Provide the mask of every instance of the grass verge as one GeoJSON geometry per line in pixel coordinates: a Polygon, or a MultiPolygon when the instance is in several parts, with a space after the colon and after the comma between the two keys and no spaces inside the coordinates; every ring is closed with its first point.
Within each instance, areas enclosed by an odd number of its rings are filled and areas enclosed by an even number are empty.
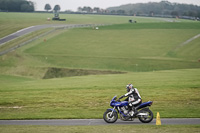
{"type": "Polygon", "coordinates": [[[186,125],[174,126],[175,125],[163,126],[141,125],[106,125],[104,126],[0,126],[1,133],[11,133],[9,132],[21,133],[28,132],[33,133],[37,132],[38,133],[47,133],[45,132],[52,133],[56,132],[63,133],[103,133],[101,132],[108,133],[119,133],[124,132],[135,133],[139,132],[158,133],[178,133],[199,132],[200,128],[200,126],[198,125],[189,125],[191,126],[186,125]]]}
{"type": "Polygon", "coordinates": [[[126,93],[125,85],[128,83],[133,83],[140,93],[144,102],[145,101],[152,100],[154,102],[151,108],[155,116],[156,112],[160,112],[161,118],[178,118],[185,117],[191,118],[200,117],[199,113],[200,109],[199,94],[200,82],[200,69],[186,69],[184,70],[174,70],[151,72],[130,73],[109,75],[99,75],[79,76],[63,78],[48,79],[44,80],[40,79],[31,79],[20,77],[1,75],[0,85],[0,119],[55,119],[59,118],[61,119],[66,118],[70,119],[73,118],[77,119],[94,118],[101,118],[106,109],[110,108],[109,103],[114,94],[120,96],[126,93]]]}

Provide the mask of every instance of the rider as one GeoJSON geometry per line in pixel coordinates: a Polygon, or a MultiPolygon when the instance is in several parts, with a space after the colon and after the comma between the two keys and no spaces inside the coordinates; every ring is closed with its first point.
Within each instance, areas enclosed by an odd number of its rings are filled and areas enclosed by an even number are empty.
{"type": "Polygon", "coordinates": [[[136,87],[135,89],[132,84],[128,84],[126,87],[128,93],[125,94],[120,97],[119,99],[122,99],[124,97],[128,97],[124,100],[129,102],[129,107],[133,108],[132,109],[132,113],[131,116],[136,115],[137,115],[138,112],[137,111],[134,106],[138,105],[142,103],[142,100],[140,95],[136,87]]]}

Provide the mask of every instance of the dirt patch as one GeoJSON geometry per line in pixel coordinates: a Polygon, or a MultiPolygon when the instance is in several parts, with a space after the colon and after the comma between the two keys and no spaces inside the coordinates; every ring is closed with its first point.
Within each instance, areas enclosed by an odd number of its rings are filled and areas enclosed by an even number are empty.
{"type": "Polygon", "coordinates": [[[44,79],[56,78],[65,77],[79,76],[90,75],[95,75],[110,74],[123,74],[127,72],[113,71],[109,71],[93,70],[78,69],[74,69],[60,68],[48,68],[48,69],[43,78],[44,79]]]}

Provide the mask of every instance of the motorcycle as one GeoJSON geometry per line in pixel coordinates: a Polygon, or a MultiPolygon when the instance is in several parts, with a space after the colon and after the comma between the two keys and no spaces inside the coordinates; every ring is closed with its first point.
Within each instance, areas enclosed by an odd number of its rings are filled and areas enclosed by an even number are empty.
{"type": "Polygon", "coordinates": [[[119,115],[121,120],[126,121],[132,121],[136,118],[138,118],[141,122],[146,123],[148,123],[152,121],[153,119],[153,114],[151,110],[148,108],[154,103],[151,101],[145,102],[135,107],[135,111],[136,109],[138,113],[135,115],[131,115],[132,111],[133,110],[129,111],[128,103],[129,105],[128,101],[121,101],[118,99],[117,101],[117,96],[114,96],[110,102],[110,106],[113,107],[106,110],[106,111],[103,115],[104,120],[108,123],[112,123],[116,122],[118,118],[118,113],[119,115]]]}

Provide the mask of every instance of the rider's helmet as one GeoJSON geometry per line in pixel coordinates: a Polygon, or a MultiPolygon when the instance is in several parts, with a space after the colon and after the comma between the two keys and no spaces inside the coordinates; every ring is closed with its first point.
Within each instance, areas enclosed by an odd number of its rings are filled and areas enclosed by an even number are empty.
{"type": "Polygon", "coordinates": [[[131,91],[129,90],[134,88],[132,84],[129,84],[126,86],[127,92],[131,91]]]}

